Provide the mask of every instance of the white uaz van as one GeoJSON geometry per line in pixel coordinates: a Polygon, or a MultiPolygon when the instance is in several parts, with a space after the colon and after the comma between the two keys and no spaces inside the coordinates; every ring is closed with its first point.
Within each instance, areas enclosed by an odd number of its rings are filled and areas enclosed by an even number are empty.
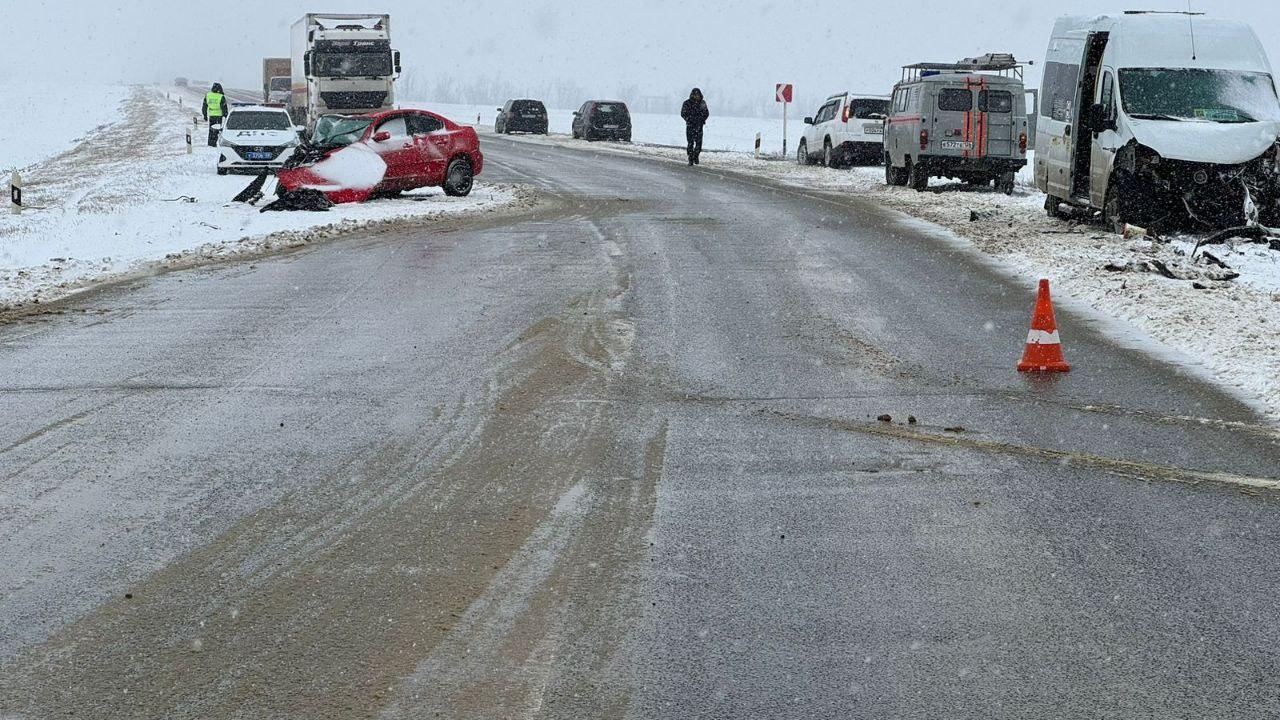
{"type": "Polygon", "coordinates": [[[829,167],[839,167],[859,162],[878,162],[882,154],[884,126],[884,119],[888,113],[889,101],[888,96],[858,95],[847,92],[829,96],[813,117],[805,117],[805,128],[797,149],[797,162],[802,165],[809,165],[817,161],[829,167]]]}
{"type": "Polygon", "coordinates": [[[1246,24],[1188,13],[1129,12],[1117,15],[1060,18],[1055,25],[1047,54],[1040,103],[1034,170],[1036,185],[1047,194],[1046,211],[1057,216],[1063,204],[1101,211],[1112,224],[1130,223],[1154,229],[1235,227],[1257,219],[1273,224],[1278,216],[1277,137],[1280,132],[1280,107],[1268,59],[1255,33],[1246,24]]]}

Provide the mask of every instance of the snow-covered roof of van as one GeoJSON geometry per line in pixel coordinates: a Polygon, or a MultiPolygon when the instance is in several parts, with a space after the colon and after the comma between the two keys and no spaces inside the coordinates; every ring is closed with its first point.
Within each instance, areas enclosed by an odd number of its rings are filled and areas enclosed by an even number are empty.
{"type": "Polygon", "coordinates": [[[1271,72],[1271,66],[1264,49],[1249,25],[1239,21],[1209,17],[1196,13],[1174,12],[1143,12],[1131,11],[1121,14],[1061,17],[1055,24],[1053,38],[1077,38],[1083,41],[1089,32],[1105,31],[1111,33],[1112,61],[1116,67],[1178,67],[1271,72]]]}

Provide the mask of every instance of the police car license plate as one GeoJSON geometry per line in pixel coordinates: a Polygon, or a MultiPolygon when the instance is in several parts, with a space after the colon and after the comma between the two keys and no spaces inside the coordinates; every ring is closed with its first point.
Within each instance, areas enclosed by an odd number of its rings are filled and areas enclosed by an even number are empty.
{"type": "Polygon", "coordinates": [[[605,124],[607,125],[603,125],[604,129],[618,129],[620,125],[614,124],[605,124]]]}
{"type": "Polygon", "coordinates": [[[523,114],[522,117],[526,119],[537,119],[539,115],[533,114],[523,114]]]}
{"type": "Polygon", "coordinates": [[[883,135],[884,129],[882,125],[874,124],[869,124],[863,126],[864,133],[869,134],[876,134],[883,135]]]}
{"type": "Polygon", "coordinates": [[[246,156],[248,160],[255,161],[272,160],[272,153],[268,152],[247,152],[246,156]]]}
{"type": "Polygon", "coordinates": [[[943,141],[941,144],[941,148],[945,150],[974,150],[974,143],[966,141],[943,141]]]}

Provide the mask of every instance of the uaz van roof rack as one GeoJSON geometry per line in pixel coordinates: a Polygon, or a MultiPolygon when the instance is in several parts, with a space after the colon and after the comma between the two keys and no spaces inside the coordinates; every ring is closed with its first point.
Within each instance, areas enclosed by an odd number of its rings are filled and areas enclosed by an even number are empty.
{"type": "Polygon", "coordinates": [[[911,82],[926,77],[948,73],[993,73],[1022,80],[1024,65],[1032,63],[1020,63],[1011,53],[989,53],[982,56],[964,59],[955,63],[917,63],[903,67],[902,82],[911,82]]]}

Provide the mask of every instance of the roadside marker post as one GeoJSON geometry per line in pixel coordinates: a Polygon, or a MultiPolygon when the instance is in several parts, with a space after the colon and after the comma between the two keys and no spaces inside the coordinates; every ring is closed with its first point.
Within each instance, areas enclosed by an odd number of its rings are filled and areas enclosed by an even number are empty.
{"type": "Polygon", "coordinates": [[[783,126],[783,132],[782,155],[785,158],[788,154],[787,122],[788,112],[788,107],[793,99],[793,85],[789,83],[777,83],[775,89],[775,100],[782,104],[783,126]]]}
{"type": "Polygon", "coordinates": [[[190,155],[193,153],[193,145],[192,134],[190,130],[188,130],[185,135],[186,149],[186,153],[190,155]]]}
{"type": "Polygon", "coordinates": [[[755,159],[759,159],[760,155],[760,151],[762,139],[762,134],[758,131],[755,136],[754,149],[755,159]]]}
{"type": "Polygon", "coordinates": [[[15,171],[11,174],[10,190],[11,206],[11,212],[16,215],[21,213],[23,203],[22,194],[22,180],[19,172],[15,171]]]}

